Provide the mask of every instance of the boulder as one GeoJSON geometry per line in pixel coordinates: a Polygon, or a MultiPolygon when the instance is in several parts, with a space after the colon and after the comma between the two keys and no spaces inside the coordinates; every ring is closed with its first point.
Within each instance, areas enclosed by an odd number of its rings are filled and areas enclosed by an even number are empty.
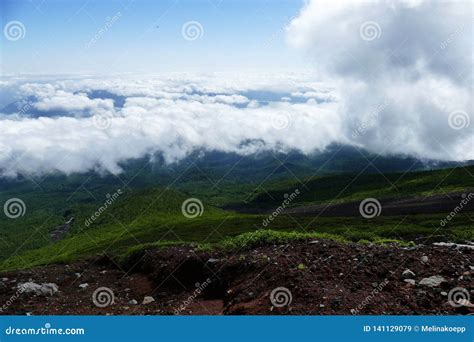
{"type": "Polygon", "coordinates": [[[22,284],[18,285],[18,289],[22,289],[22,293],[32,294],[40,296],[51,296],[55,294],[59,290],[57,285],[53,283],[49,283],[37,284],[33,282],[27,282],[22,284]]]}
{"type": "Polygon", "coordinates": [[[422,278],[424,279],[420,280],[419,284],[422,285],[430,287],[437,287],[441,285],[442,283],[446,282],[446,279],[441,276],[437,275],[426,278],[422,278]]]}
{"type": "Polygon", "coordinates": [[[149,304],[155,301],[155,299],[153,297],[149,296],[145,296],[143,300],[142,304],[145,305],[149,304]]]}

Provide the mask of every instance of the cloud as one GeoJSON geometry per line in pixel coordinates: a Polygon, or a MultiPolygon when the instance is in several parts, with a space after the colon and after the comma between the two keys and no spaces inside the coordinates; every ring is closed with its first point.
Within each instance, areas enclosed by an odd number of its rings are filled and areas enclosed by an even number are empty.
{"type": "Polygon", "coordinates": [[[54,111],[77,112],[89,111],[93,113],[104,111],[113,111],[114,107],[113,99],[89,99],[86,93],[82,93],[74,94],[60,90],[56,92],[51,96],[41,98],[38,102],[37,102],[32,105],[39,110],[44,111],[54,111]]]}
{"type": "Polygon", "coordinates": [[[289,44],[304,52],[312,66],[313,74],[319,79],[331,79],[340,93],[341,105],[337,113],[344,124],[344,135],[354,143],[379,153],[407,153],[422,158],[459,160],[474,159],[474,123],[459,129],[452,129],[452,112],[462,112],[462,119],[472,121],[473,48],[472,25],[472,3],[431,1],[374,1],[314,0],[307,3],[300,13],[290,24],[287,30],[289,44]]]}
{"type": "Polygon", "coordinates": [[[29,82],[19,86],[25,97],[34,96],[37,100],[33,106],[44,111],[71,111],[83,113],[75,116],[3,117],[0,121],[0,167],[3,176],[14,176],[19,173],[30,174],[42,174],[54,171],[66,173],[81,172],[91,169],[116,173],[120,172],[119,162],[158,152],[170,163],[181,159],[197,149],[212,150],[250,154],[265,150],[287,151],[291,149],[297,149],[305,153],[322,150],[335,141],[341,141],[341,123],[335,113],[336,103],[330,100],[323,103],[297,101],[290,93],[304,93],[306,98],[312,99],[311,92],[318,97],[320,93],[313,83],[302,76],[289,75],[284,82],[263,75],[252,82],[246,77],[193,77],[185,74],[180,80],[161,77],[152,80],[139,77],[128,79],[124,88],[122,79],[69,81],[62,80],[46,83],[29,82]],[[112,96],[119,94],[136,95],[127,97],[122,107],[113,106],[113,99],[90,99],[88,94],[96,90],[106,90],[112,96]],[[276,97],[276,101],[258,100],[262,92],[267,97],[276,97]],[[288,95],[290,101],[279,101],[281,93],[288,95]]]}

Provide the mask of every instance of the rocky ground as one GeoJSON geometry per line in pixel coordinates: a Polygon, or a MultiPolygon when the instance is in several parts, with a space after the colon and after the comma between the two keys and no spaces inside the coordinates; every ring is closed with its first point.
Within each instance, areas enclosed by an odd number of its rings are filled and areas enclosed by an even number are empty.
{"type": "Polygon", "coordinates": [[[34,269],[0,274],[0,313],[37,315],[46,314],[155,314],[212,314],[290,314],[319,315],[384,314],[465,315],[474,313],[470,299],[474,298],[474,250],[471,245],[461,246],[446,246],[424,245],[408,248],[375,245],[345,244],[327,240],[315,240],[282,245],[267,246],[235,252],[197,252],[191,248],[179,247],[162,250],[151,250],[130,260],[126,270],[107,258],[102,258],[65,265],[52,265],[34,269]]]}

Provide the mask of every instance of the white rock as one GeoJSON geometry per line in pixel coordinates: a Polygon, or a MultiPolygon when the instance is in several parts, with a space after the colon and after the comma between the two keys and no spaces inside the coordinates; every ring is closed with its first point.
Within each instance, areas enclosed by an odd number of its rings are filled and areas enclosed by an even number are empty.
{"type": "Polygon", "coordinates": [[[33,282],[28,282],[18,285],[19,290],[21,288],[23,293],[32,293],[36,295],[51,296],[58,292],[58,287],[56,284],[52,283],[45,283],[40,285],[33,282]]]}
{"type": "Polygon", "coordinates": [[[48,295],[51,296],[55,294],[59,290],[57,285],[53,283],[46,283],[41,285],[41,290],[44,295],[48,295]]]}
{"type": "Polygon", "coordinates": [[[221,260],[219,259],[213,258],[209,258],[207,262],[207,263],[214,264],[212,263],[217,263],[221,260]]]}
{"type": "Polygon", "coordinates": [[[404,272],[403,270],[402,277],[405,278],[411,278],[415,277],[415,273],[408,269],[407,268],[404,272]]]}
{"type": "Polygon", "coordinates": [[[155,299],[153,297],[149,296],[145,296],[142,303],[144,305],[149,304],[155,301],[155,299]]]}
{"type": "Polygon", "coordinates": [[[82,283],[84,284],[80,284],[79,287],[83,289],[87,288],[89,285],[88,283],[82,283]]]}
{"type": "Polygon", "coordinates": [[[414,279],[404,279],[405,282],[411,284],[411,285],[415,285],[415,283],[416,283],[414,279]]]}
{"type": "Polygon", "coordinates": [[[425,254],[423,257],[422,255],[421,261],[424,263],[428,263],[429,259],[425,254]]]}
{"type": "Polygon", "coordinates": [[[430,287],[436,287],[440,285],[441,283],[446,282],[446,279],[441,276],[437,275],[436,276],[432,276],[427,278],[423,278],[419,283],[420,285],[424,285],[430,287]]]}
{"type": "Polygon", "coordinates": [[[441,242],[437,242],[432,244],[435,246],[442,247],[453,247],[457,249],[470,249],[474,250],[474,245],[462,244],[451,243],[441,242]]]}
{"type": "Polygon", "coordinates": [[[129,301],[129,304],[132,305],[137,305],[138,303],[138,301],[134,299],[133,299],[129,301]]]}

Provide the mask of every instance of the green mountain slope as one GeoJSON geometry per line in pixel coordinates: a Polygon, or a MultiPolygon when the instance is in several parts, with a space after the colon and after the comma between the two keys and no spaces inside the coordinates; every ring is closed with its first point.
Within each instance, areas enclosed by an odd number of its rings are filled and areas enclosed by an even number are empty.
{"type": "Polygon", "coordinates": [[[317,177],[306,179],[277,182],[263,186],[248,202],[245,206],[249,208],[256,207],[265,207],[270,208],[280,204],[285,194],[289,194],[298,189],[302,193],[291,202],[289,206],[298,206],[311,204],[332,203],[339,203],[364,199],[369,197],[382,198],[397,198],[406,196],[439,194],[474,189],[474,166],[428,171],[405,173],[369,174],[351,174],[317,177]]]}

